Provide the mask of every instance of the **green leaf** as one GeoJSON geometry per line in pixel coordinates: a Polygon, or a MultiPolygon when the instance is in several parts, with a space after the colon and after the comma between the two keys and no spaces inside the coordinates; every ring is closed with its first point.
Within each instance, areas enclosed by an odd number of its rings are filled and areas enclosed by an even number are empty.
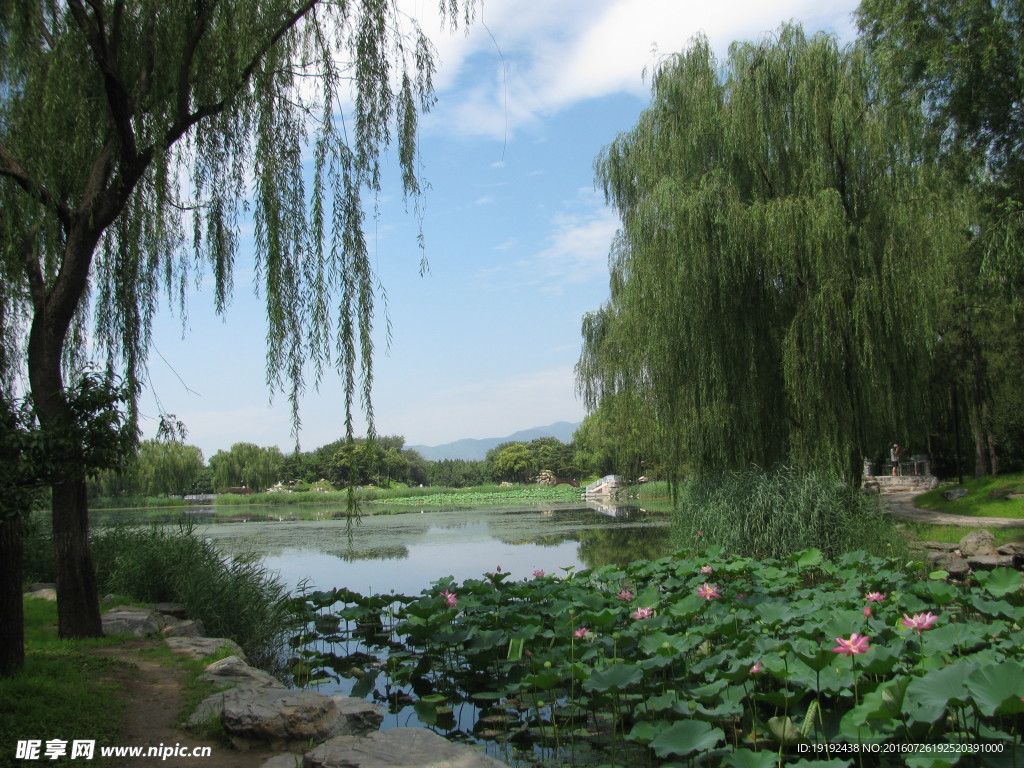
{"type": "Polygon", "coordinates": [[[725,736],[723,731],[719,728],[714,728],[706,722],[693,720],[687,720],[676,723],[660,733],[651,741],[650,746],[658,757],[665,758],[671,755],[678,755],[683,756],[696,752],[711,749],[724,740],[725,736]]]}
{"type": "Polygon", "coordinates": [[[1002,597],[1010,593],[1019,591],[1024,583],[1021,572],[1009,568],[1001,567],[995,569],[988,573],[988,577],[984,581],[983,586],[985,590],[995,597],[1002,597]]]}
{"type": "Polygon", "coordinates": [[[966,683],[968,691],[982,715],[988,716],[1001,715],[1013,715],[1024,712],[1024,702],[1020,699],[1024,691],[1024,669],[1019,662],[1009,660],[997,666],[986,666],[976,670],[968,677],[966,683]]]}
{"type": "Polygon", "coordinates": [[[777,716],[769,719],[767,723],[768,729],[778,742],[786,746],[792,745],[803,741],[803,739],[800,727],[789,717],[782,718],[777,716]]]}
{"type": "Polygon", "coordinates": [[[795,562],[798,569],[812,567],[821,565],[824,559],[823,554],[818,548],[810,548],[794,554],[789,558],[795,562]]]}
{"type": "Polygon", "coordinates": [[[732,768],[771,768],[779,763],[778,755],[773,752],[767,750],[757,751],[746,749],[738,749],[727,755],[722,761],[722,765],[732,768]]]}
{"type": "Polygon", "coordinates": [[[632,728],[625,738],[643,745],[649,744],[659,733],[666,729],[662,723],[654,723],[645,721],[641,721],[634,724],[632,728]]]}
{"type": "Polygon", "coordinates": [[[978,667],[973,661],[962,661],[947,667],[929,672],[922,677],[913,679],[907,688],[904,709],[911,719],[921,722],[934,722],[942,716],[950,704],[962,704],[966,702],[968,695],[966,680],[978,667]]]}
{"type": "Polygon", "coordinates": [[[523,683],[529,686],[542,690],[548,690],[554,687],[561,679],[560,674],[553,670],[549,669],[528,676],[523,679],[523,683]]]}
{"type": "Polygon", "coordinates": [[[350,695],[355,698],[364,698],[374,689],[376,679],[380,671],[379,669],[372,669],[359,679],[352,689],[350,695]]]}
{"type": "Polygon", "coordinates": [[[622,663],[616,663],[595,672],[583,683],[584,690],[602,692],[614,689],[620,690],[630,685],[638,683],[642,679],[643,673],[641,668],[634,664],[622,663]]]}

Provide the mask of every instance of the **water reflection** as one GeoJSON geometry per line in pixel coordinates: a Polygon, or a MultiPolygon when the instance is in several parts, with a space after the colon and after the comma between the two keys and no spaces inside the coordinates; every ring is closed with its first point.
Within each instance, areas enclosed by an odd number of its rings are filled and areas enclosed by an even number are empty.
{"type": "Polygon", "coordinates": [[[363,593],[392,591],[418,594],[439,579],[450,575],[458,581],[478,577],[500,565],[516,578],[529,578],[535,569],[556,573],[563,568],[583,568],[663,556],[669,549],[665,528],[669,517],[632,507],[613,508],[577,504],[471,508],[368,515],[354,522],[333,519],[277,521],[288,509],[260,508],[265,518],[244,523],[200,522],[199,530],[227,553],[255,552],[293,588],[301,584],[323,588],[347,586],[363,593]]]}

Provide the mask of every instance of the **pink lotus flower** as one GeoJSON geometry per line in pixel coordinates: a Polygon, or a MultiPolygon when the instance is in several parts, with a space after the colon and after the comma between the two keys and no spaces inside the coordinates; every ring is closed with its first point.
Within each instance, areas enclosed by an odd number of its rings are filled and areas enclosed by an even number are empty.
{"type": "Polygon", "coordinates": [[[588,627],[582,626],[574,630],[574,637],[578,639],[584,638],[590,631],[588,627]]]}
{"type": "Polygon", "coordinates": [[[630,616],[635,620],[650,618],[654,613],[653,608],[649,607],[638,607],[630,616]]]}
{"type": "Polygon", "coordinates": [[[457,594],[446,590],[438,595],[444,598],[447,606],[450,607],[455,607],[457,604],[457,594]]]}
{"type": "Polygon", "coordinates": [[[863,614],[866,618],[870,618],[872,615],[872,610],[870,606],[865,606],[863,610],[863,614]]]}
{"type": "Polygon", "coordinates": [[[717,589],[717,585],[710,585],[706,582],[700,587],[698,587],[696,591],[699,596],[704,598],[709,601],[714,598],[720,598],[721,596],[717,589]]]}
{"type": "Polygon", "coordinates": [[[848,656],[867,652],[870,647],[868,643],[869,637],[853,633],[849,639],[835,638],[838,646],[830,650],[833,652],[848,656]]]}
{"type": "Polygon", "coordinates": [[[699,529],[696,533],[696,536],[701,537],[702,535],[702,533],[699,529]]]}
{"type": "Polygon", "coordinates": [[[866,594],[864,599],[869,602],[880,602],[886,599],[885,595],[878,592],[871,592],[866,594]]]}
{"type": "Polygon", "coordinates": [[[937,620],[938,616],[930,612],[922,614],[915,614],[912,618],[905,613],[901,622],[902,626],[916,631],[920,637],[922,630],[931,628],[937,620]]]}
{"type": "Polygon", "coordinates": [[[750,674],[758,674],[762,672],[763,668],[759,660],[749,669],[750,674]]]}
{"type": "Polygon", "coordinates": [[[532,574],[534,578],[540,578],[544,576],[545,575],[545,571],[541,569],[533,570],[533,574],[532,574]]]}
{"type": "Polygon", "coordinates": [[[622,589],[616,596],[617,599],[624,601],[629,601],[634,598],[634,594],[630,591],[626,589],[622,589]]]}
{"type": "Polygon", "coordinates": [[[712,573],[713,569],[711,565],[706,565],[700,568],[700,570],[702,574],[708,574],[712,573]]]}

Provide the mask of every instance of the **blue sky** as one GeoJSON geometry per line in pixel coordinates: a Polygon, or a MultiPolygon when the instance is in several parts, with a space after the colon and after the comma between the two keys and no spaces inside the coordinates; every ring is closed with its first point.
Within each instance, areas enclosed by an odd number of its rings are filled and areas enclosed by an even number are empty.
{"type": "MultiPolygon", "coordinates": [[[[734,39],[756,39],[790,18],[851,40],[853,1],[785,0],[698,2],[691,0],[484,0],[481,23],[453,34],[439,29],[435,0],[400,0],[400,7],[420,19],[438,49],[437,106],[422,122],[420,146],[426,181],[424,227],[429,273],[421,277],[416,219],[404,209],[397,172],[386,179],[377,219],[368,219],[368,237],[386,300],[378,303],[374,404],[377,433],[405,435],[407,444],[439,444],[462,438],[495,437],[554,421],[580,421],[586,412],[576,395],[573,368],[579,356],[581,316],[599,307],[607,295],[607,253],[619,221],[593,185],[593,158],[620,132],[630,129],[650,98],[643,72],[703,31],[721,59],[734,39]],[[392,328],[390,348],[385,340],[385,310],[392,328]]],[[[152,436],[159,410],[175,414],[189,429],[187,441],[200,447],[206,457],[239,441],[277,446],[288,453],[294,446],[287,399],[279,393],[271,403],[264,372],[265,328],[262,300],[253,293],[251,249],[245,236],[236,266],[234,298],[225,318],[216,318],[209,290],[192,295],[184,338],[180,318],[168,312],[156,318],[149,365],[150,383],[143,395],[144,437],[152,436]]],[[[329,373],[317,392],[308,392],[302,403],[301,445],[306,451],[344,435],[341,386],[329,373]]]]}

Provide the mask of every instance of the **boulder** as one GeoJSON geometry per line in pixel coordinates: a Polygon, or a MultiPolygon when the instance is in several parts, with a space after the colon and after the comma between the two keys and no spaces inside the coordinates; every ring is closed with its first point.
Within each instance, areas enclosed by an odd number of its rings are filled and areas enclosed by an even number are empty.
{"type": "Polygon", "coordinates": [[[948,573],[950,577],[960,579],[964,578],[970,574],[971,568],[967,560],[955,554],[949,554],[942,559],[937,565],[948,573]]]}
{"type": "Polygon", "coordinates": [[[302,768],[304,758],[302,754],[296,753],[282,753],[274,756],[261,763],[260,768],[302,768]]]}
{"type": "Polygon", "coordinates": [[[975,572],[983,570],[993,570],[1000,567],[1012,568],[1014,564],[1014,559],[1010,556],[988,555],[978,555],[967,558],[967,562],[971,569],[975,572]]]}
{"type": "Polygon", "coordinates": [[[24,594],[28,597],[38,599],[42,599],[54,602],[57,600],[57,593],[55,588],[41,588],[31,589],[24,594]]]}
{"type": "Polygon", "coordinates": [[[245,655],[240,646],[235,641],[225,638],[193,637],[169,637],[164,641],[172,651],[188,655],[193,658],[200,659],[218,652],[221,648],[226,648],[233,654],[246,661],[245,655]]]}
{"type": "Polygon", "coordinates": [[[148,609],[130,606],[117,606],[101,616],[103,631],[105,635],[117,635],[126,634],[138,637],[142,637],[159,633],[162,627],[162,622],[159,615],[148,609]]]}
{"type": "Polygon", "coordinates": [[[971,532],[962,538],[959,543],[958,547],[964,557],[969,558],[976,556],[995,556],[997,553],[992,533],[984,529],[980,529],[971,532]]]}
{"type": "Polygon", "coordinates": [[[397,728],[387,731],[373,733],[364,738],[344,736],[333,738],[306,753],[303,768],[506,768],[503,764],[477,748],[453,743],[426,728],[397,728]]]}
{"type": "Polygon", "coordinates": [[[223,707],[221,713],[221,723],[236,748],[247,749],[254,742],[267,743],[273,746],[308,744],[320,742],[335,736],[347,734],[360,735],[367,732],[367,724],[371,722],[375,730],[384,719],[369,702],[354,699],[339,706],[336,699],[314,691],[277,688],[237,688],[223,694],[223,707]]]}
{"type": "Polygon", "coordinates": [[[180,619],[188,619],[188,613],[186,607],[180,603],[168,602],[155,603],[154,610],[159,613],[171,616],[180,619]]]}
{"type": "Polygon", "coordinates": [[[968,489],[960,488],[947,490],[942,492],[942,496],[948,501],[953,501],[962,498],[968,494],[968,489]]]}
{"type": "Polygon", "coordinates": [[[203,637],[206,633],[203,623],[199,620],[185,619],[187,620],[178,619],[170,615],[165,615],[166,624],[162,632],[166,637],[203,637]]]}
{"type": "Polygon", "coordinates": [[[208,682],[225,687],[232,686],[254,688],[286,688],[281,682],[268,673],[250,666],[237,656],[230,656],[207,665],[203,674],[198,679],[204,682],[208,682]]]}

